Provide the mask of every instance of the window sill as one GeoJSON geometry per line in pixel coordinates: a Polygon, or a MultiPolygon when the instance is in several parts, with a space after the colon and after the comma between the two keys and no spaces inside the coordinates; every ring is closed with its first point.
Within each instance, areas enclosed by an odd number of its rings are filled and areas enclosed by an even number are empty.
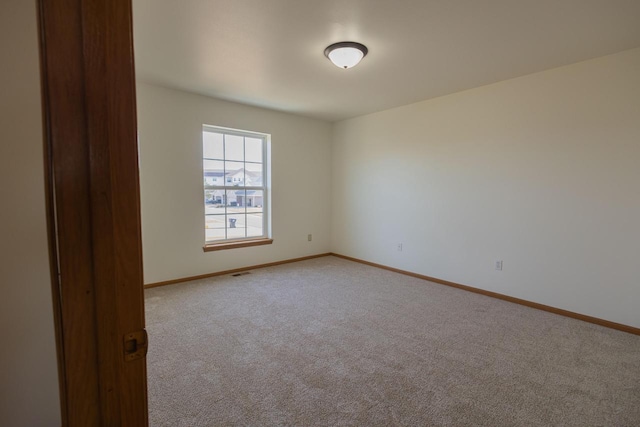
{"type": "Polygon", "coordinates": [[[268,238],[259,238],[261,239],[246,240],[230,242],[225,242],[205,245],[203,248],[204,253],[205,252],[223,250],[239,248],[272,244],[274,239],[268,238]]]}

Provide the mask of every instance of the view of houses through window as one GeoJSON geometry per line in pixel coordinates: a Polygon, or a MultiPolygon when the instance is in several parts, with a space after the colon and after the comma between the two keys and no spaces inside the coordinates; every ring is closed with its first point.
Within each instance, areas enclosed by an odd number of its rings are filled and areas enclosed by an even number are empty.
{"type": "Polygon", "coordinates": [[[266,141],[267,135],[207,126],[203,126],[203,167],[204,185],[205,231],[206,243],[219,243],[227,240],[248,239],[267,237],[266,216],[267,211],[266,206],[267,197],[266,190],[266,141]]]}

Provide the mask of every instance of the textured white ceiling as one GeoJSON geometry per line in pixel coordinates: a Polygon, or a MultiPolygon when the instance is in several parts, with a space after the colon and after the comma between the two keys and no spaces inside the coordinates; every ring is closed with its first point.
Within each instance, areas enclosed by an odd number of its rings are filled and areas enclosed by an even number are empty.
{"type": "Polygon", "coordinates": [[[134,33],[137,75],[140,80],[220,98],[333,121],[407,104],[640,46],[640,0],[201,0],[134,0],[134,33]],[[339,41],[357,41],[369,47],[369,55],[355,68],[343,70],[336,67],[323,56],[324,47],[339,41]]]}

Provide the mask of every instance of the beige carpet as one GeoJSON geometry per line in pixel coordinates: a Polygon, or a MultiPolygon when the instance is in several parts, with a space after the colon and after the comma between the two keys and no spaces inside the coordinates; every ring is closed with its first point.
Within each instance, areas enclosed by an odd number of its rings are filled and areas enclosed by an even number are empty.
{"type": "Polygon", "coordinates": [[[148,361],[150,421],[152,426],[512,426],[640,426],[640,337],[336,258],[328,257],[263,269],[238,277],[225,276],[146,290],[147,325],[150,338],[148,361]]]}

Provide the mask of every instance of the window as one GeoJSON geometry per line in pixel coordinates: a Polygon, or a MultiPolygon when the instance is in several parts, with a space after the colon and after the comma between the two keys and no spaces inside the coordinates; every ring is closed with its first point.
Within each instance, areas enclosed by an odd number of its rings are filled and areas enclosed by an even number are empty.
{"type": "Polygon", "coordinates": [[[203,126],[203,168],[204,190],[205,232],[205,250],[211,250],[271,243],[268,234],[268,190],[267,185],[268,169],[268,135],[251,132],[234,130],[210,126],[203,126]]]}

